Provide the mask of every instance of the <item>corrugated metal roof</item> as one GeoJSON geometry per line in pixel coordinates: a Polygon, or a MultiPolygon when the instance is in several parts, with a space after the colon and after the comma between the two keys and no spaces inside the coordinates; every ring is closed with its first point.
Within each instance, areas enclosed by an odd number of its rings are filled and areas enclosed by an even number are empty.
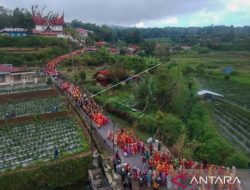
{"type": "Polygon", "coordinates": [[[5,73],[13,73],[20,72],[24,72],[27,70],[21,67],[15,67],[8,65],[0,65],[0,72],[5,73]]]}
{"type": "Polygon", "coordinates": [[[22,28],[4,28],[0,30],[0,32],[26,32],[29,30],[22,28]]]}
{"type": "Polygon", "coordinates": [[[217,96],[224,97],[223,95],[217,93],[207,90],[202,90],[196,93],[200,96],[201,96],[205,94],[209,94],[217,96]]]}

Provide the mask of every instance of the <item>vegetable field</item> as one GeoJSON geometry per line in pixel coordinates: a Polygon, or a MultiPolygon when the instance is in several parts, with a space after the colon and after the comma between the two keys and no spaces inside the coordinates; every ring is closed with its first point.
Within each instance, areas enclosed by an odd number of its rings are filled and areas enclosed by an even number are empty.
{"type": "Polygon", "coordinates": [[[88,148],[88,144],[83,137],[81,129],[77,127],[78,124],[71,118],[66,117],[48,121],[39,121],[28,124],[17,125],[9,126],[2,126],[0,129],[0,171],[6,171],[4,170],[14,169],[18,167],[24,167],[35,163],[39,161],[45,161],[53,159],[54,147],[58,147],[59,153],[59,158],[65,155],[70,154],[76,153],[82,151],[86,151],[88,148]]]}
{"type": "Polygon", "coordinates": [[[213,103],[213,107],[214,117],[219,127],[219,129],[222,135],[223,136],[230,142],[240,148],[245,152],[250,154],[250,117],[249,112],[242,110],[231,105],[230,104],[218,101],[213,103]]]}
{"type": "Polygon", "coordinates": [[[45,83],[40,83],[42,84],[35,84],[22,86],[18,86],[8,87],[10,86],[2,87],[0,89],[0,95],[5,94],[17,93],[26,92],[36,91],[41,90],[45,90],[49,89],[49,85],[48,87],[45,83]]]}
{"type": "Polygon", "coordinates": [[[225,95],[225,99],[242,107],[242,108],[249,109],[250,111],[250,86],[248,85],[243,84],[231,81],[217,79],[215,78],[199,78],[199,83],[201,84],[202,88],[214,91],[223,95],[224,97],[225,95]]]}
{"type": "Polygon", "coordinates": [[[37,114],[42,113],[59,111],[63,109],[64,109],[64,99],[61,97],[49,97],[51,98],[36,99],[24,101],[19,102],[19,101],[14,102],[10,102],[2,104],[0,104],[0,119],[2,119],[6,118],[12,114],[13,114],[16,116],[14,117],[21,116],[32,114],[37,114]]]}

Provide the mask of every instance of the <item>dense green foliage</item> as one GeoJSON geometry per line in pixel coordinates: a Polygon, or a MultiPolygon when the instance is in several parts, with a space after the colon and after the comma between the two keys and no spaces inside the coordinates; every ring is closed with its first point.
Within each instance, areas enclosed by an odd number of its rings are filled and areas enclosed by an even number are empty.
{"type": "Polygon", "coordinates": [[[135,93],[136,100],[139,102],[139,106],[144,108],[146,110],[145,106],[149,106],[149,110],[155,110],[159,109],[166,112],[171,112],[179,115],[184,117],[186,111],[185,106],[189,97],[188,86],[182,80],[182,73],[176,68],[171,69],[167,69],[165,66],[161,66],[152,76],[147,77],[140,82],[137,86],[135,93]]]}
{"type": "MultiPolygon", "coordinates": [[[[210,163],[220,164],[228,166],[236,165],[237,167],[246,168],[248,160],[246,156],[237,148],[220,136],[216,125],[213,121],[213,116],[209,111],[209,104],[204,104],[195,96],[197,89],[196,81],[190,77],[194,75],[202,76],[201,69],[205,75],[208,69],[219,69],[215,64],[207,65],[200,65],[193,62],[189,65],[186,64],[182,65],[182,58],[177,61],[173,59],[152,72],[142,75],[139,81],[135,83],[110,92],[110,96],[105,96],[97,97],[97,100],[104,105],[106,105],[107,110],[113,114],[127,121],[133,125],[137,125],[138,129],[152,136],[158,131],[165,137],[166,141],[164,140],[173,153],[177,152],[176,156],[191,158],[197,160],[207,159],[210,163]],[[181,146],[183,151],[176,151],[181,146]]],[[[208,55],[199,54],[199,61],[204,59],[208,55]]],[[[134,67],[127,67],[122,64],[122,66],[129,71],[134,67]]],[[[191,53],[185,56],[190,58],[196,55],[191,53]]],[[[134,61],[129,64],[133,65],[134,61]]]]}
{"type": "Polygon", "coordinates": [[[8,189],[15,190],[53,190],[57,187],[61,187],[67,185],[74,184],[82,180],[87,178],[87,172],[91,164],[91,156],[81,157],[81,156],[66,160],[52,161],[46,164],[42,162],[38,167],[34,168],[28,168],[23,170],[19,170],[0,174],[0,190],[4,190],[8,189]]]}
{"type": "MultiPolygon", "coordinates": [[[[182,45],[206,47],[213,50],[228,51],[235,51],[250,50],[250,34],[250,27],[248,26],[243,27],[225,26],[218,26],[196,27],[183,28],[179,27],[153,28],[121,28],[117,27],[113,28],[110,28],[106,26],[99,26],[92,24],[86,24],[76,20],[75,20],[70,23],[70,26],[83,28],[88,29],[95,32],[95,38],[97,41],[102,40],[113,43],[121,40],[127,43],[140,43],[147,39],[152,39],[156,38],[160,39],[164,39],[164,41],[174,46],[177,45],[182,45]]],[[[201,53],[208,50],[202,48],[201,53]]],[[[150,49],[146,48],[146,55],[150,49]]]]}
{"type": "Polygon", "coordinates": [[[72,48],[76,48],[77,44],[67,41],[69,40],[52,37],[31,36],[25,37],[18,37],[0,36],[0,47],[2,47],[0,50],[1,64],[12,64],[16,66],[26,65],[27,66],[37,66],[35,65],[43,66],[48,61],[58,56],[66,53],[72,48]]]}
{"type": "Polygon", "coordinates": [[[0,47],[15,47],[19,48],[24,47],[43,48],[51,47],[55,46],[59,46],[60,47],[68,50],[70,47],[70,45],[74,47],[71,48],[76,48],[77,46],[77,44],[71,42],[65,39],[52,37],[33,36],[21,37],[14,37],[4,36],[0,36],[0,47]]]}
{"type": "Polygon", "coordinates": [[[0,6],[0,28],[9,27],[27,28],[30,31],[33,27],[34,29],[34,24],[33,22],[31,13],[27,9],[23,9],[17,8],[12,11],[12,10],[7,9],[2,6],[0,6]]]}
{"type": "Polygon", "coordinates": [[[65,53],[66,53],[65,49],[63,49],[59,47],[50,47],[52,48],[47,48],[41,51],[39,51],[35,53],[18,53],[14,54],[10,52],[0,51],[1,60],[1,64],[12,64],[15,66],[31,66],[29,67],[36,66],[45,66],[46,63],[50,60],[56,57],[65,53]]]}

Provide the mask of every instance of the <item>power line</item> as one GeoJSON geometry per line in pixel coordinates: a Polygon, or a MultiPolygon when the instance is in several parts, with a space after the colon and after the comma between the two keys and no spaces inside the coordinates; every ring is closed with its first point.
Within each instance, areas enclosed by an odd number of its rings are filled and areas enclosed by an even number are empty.
{"type": "Polygon", "coordinates": [[[116,84],[112,85],[112,86],[101,91],[97,93],[92,95],[91,98],[103,93],[121,84],[122,83],[123,83],[134,78],[139,76],[140,75],[153,69],[161,65],[161,64],[162,63],[158,64],[152,67],[141,72],[126,79],[116,84]]]}

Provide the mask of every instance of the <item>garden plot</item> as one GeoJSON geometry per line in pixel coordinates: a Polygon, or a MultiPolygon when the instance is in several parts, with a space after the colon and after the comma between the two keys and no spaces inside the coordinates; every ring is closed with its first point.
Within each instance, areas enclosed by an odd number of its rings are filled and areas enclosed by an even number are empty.
{"type": "Polygon", "coordinates": [[[42,90],[46,90],[50,88],[50,87],[46,85],[48,84],[43,83],[39,84],[36,84],[20,86],[6,87],[1,87],[0,90],[0,95],[5,94],[17,93],[26,92],[37,91],[42,90]]]}
{"type": "Polygon", "coordinates": [[[213,105],[214,116],[217,123],[223,136],[229,141],[242,149],[246,152],[250,154],[250,118],[245,115],[248,113],[244,114],[240,114],[240,113],[237,109],[233,107],[228,104],[221,102],[214,102],[213,105]]]}
{"type": "Polygon", "coordinates": [[[23,116],[25,115],[43,113],[49,112],[62,111],[60,110],[64,109],[64,98],[62,97],[49,97],[51,98],[36,99],[19,102],[10,102],[2,104],[0,104],[0,119],[3,119],[9,116],[14,114],[15,117],[19,116],[23,116]]]}
{"type": "Polygon", "coordinates": [[[199,78],[199,81],[202,87],[202,88],[214,91],[223,95],[224,97],[225,95],[225,99],[228,100],[233,103],[237,104],[242,107],[250,110],[250,86],[235,82],[229,80],[229,81],[212,78],[211,79],[207,78],[199,78]]]}
{"type": "Polygon", "coordinates": [[[38,122],[27,124],[18,125],[12,126],[5,126],[0,128],[0,171],[4,171],[10,169],[14,169],[17,167],[24,167],[33,164],[38,161],[45,161],[53,159],[54,152],[54,148],[58,146],[59,154],[59,158],[66,154],[71,154],[83,151],[86,151],[88,147],[87,142],[83,138],[81,128],[76,127],[78,124],[73,120],[69,118],[61,118],[54,120],[50,121],[38,122]]]}

